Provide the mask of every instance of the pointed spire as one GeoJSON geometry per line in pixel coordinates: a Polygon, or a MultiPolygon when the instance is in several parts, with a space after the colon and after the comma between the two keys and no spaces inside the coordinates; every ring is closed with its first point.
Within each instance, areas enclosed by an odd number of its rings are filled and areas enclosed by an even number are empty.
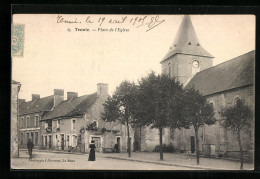
{"type": "Polygon", "coordinates": [[[206,51],[200,44],[196,34],[189,15],[184,15],[183,19],[176,36],[174,41],[169,50],[167,54],[161,62],[176,54],[187,54],[191,55],[204,56],[213,58],[213,56],[206,51]]]}

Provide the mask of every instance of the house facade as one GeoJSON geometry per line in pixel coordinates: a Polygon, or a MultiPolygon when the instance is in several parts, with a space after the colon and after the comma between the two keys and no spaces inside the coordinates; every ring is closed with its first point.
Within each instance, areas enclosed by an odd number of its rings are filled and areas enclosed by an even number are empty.
{"type": "Polygon", "coordinates": [[[17,157],[19,156],[18,141],[18,105],[18,94],[20,90],[21,86],[21,84],[20,83],[13,80],[11,82],[11,153],[11,157],[17,157]]]}
{"type": "Polygon", "coordinates": [[[77,93],[71,92],[67,94],[67,100],[63,101],[43,118],[41,119],[40,123],[41,137],[42,141],[41,146],[42,149],[55,150],[64,150],[73,152],[75,151],[84,153],[89,151],[89,144],[91,143],[91,139],[95,141],[96,151],[101,152],[105,152],[111,150],[114,146],[115,142],[119,144],[121,151],[126,150],[126,127],[123,125],[115,123],[107,123],[101,119],[101,114],[103,111],[103,105],[108,97],[108,84],[99,83],[97,86],[97,92],[92,94],[78,97],[77,93]]]}
{"type": "MultiPolygon", "coordinates": [[[[161,62],[162,73],[168,74],[170,77],[174,77],[182,83],[185,88],[193,87],[206,97],[209,103],[212,104],[215,110],[215,117],[220,120],[219,111],[226,106],[234,105],[237,99],[241,99],[243,100],[254,109],[255,102],[254,99],[254,72],[255,50],[215,66],[213,66],[213,56],[203,48],[199,42],[190,18],[187,14],[183,19],[175,39],[168,52],[161,62]]],[[[236,155],[239,150],[238,143],[236,137],[232,132],[225,129],[219,125],[219,120],[215,125],[209,126],[202,126],[199,130],[199,150],[206,155],[224,155],[229,156],[236,155]]],[[[195,138],[194,129],[184,129],[171,131],[170,129],[165,129],[163,137],[163,143],[166,144],[172,143],[174,147],[182,152],[195,152],[195,138]]],[[[158,130],[150,129],[149,127],[144,129],[142,133],[135,129],[135,139],[141,143],[141,151],[152,150],[155,146],[159,144],[159,137],[158,130]]],[[[242,134],[243,151],[250,151],[254,149],[254,121],[250,134],[242,134]]]]}
{"type": "Polygon", "coordinates": [[[27,102],[25,102],[25,100],[20,99],[19,102],[19,143],[20,147],[25,148],[26,148],[27,143],[28,139],[32,139],[33,142],[35,147],[38,148],[40,143],[41,143],[40,135],[40,120],[49,112],[55,108],[58,104],[64,100],[64,90],[60,89],[54,89],[54,95],[49,96],[41,98],[40,99],[40,95],[36,94],[32,94],[32,100],[27,102]]]}

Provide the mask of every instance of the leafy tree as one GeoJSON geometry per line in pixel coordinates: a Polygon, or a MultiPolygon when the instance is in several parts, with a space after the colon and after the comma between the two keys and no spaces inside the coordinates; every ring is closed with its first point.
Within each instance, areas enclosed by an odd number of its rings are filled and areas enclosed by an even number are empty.
{"type": "Polygon", "coordinates": [[[175,79],[171,79],[166,75],[157,75],[153,72],[146,77],[142,78],[139,82],[138,98],[137,103],[138,109],[135,114],[135,117],[142,126],[151,126],[151,128],[155,128],[159,130],[160,146],[160,160],[163,160],[163,149],[162,142],[163,128],[170,127],[174,128],[179,127],[180,123],[181,122],[177,122],[180,118],[177,104],[179,99],[182,95],[183,91],[182,87],[179,82],[175,81],[175,79]]]}
{"type": "Polygon", "coordinates": [[[211,125],[215,124],[216,120],[214,117],[214,110],[213,106],[208,103],[205,97],[204,97],[197,91],[193,88],[191,88],[185,90],[185,94],[184,96],[182,105],[183,105],[182,113],[184,116],[185,123],[186,127],[184,126],[186,128],[193,127],[195,132],[195,137],[196,143],[195,141],[196,146],[197,164],[199,164],[199,142],[198,133],[199,127],[203,126],[204,124],[211,125]]]}
{"type": "Polygon", "coordinates": [[[112,98],[108,98],[104,105],[104,113],[102,113],[102,119],[108,122],[111,122],[118,121],[127,126],[127,132],[128,140],[127,144],[128,148],[128,156],[131,157],[131,150],[130,135],[129,126],[132,121],[133,123],[133,117],[134,113],[136,110],[136,103],[137,97],[136,99],[137,90],[137,86],[133,83],[131,83],[127,81],[123,81],[116,89],[115,93],[112,96],[112,98]]]}
{"type": "Polygon", "coordinates": [[[245,102],[241,100],[237,100],[235,105],[233,106],[227,107],[223,109],[220,111],[220,115],[222,118],[220,122],[221,125],[226,128],[233,131],[236,134],[240,150],[240,159],[241,163],[240,165],[240,169],[243,169],[243,154],[241,138],[241,131],[243,131],[246,133],[250,132],[251,125],[252,121],[253,113],[251,108],[244,103],[245,102]]]}

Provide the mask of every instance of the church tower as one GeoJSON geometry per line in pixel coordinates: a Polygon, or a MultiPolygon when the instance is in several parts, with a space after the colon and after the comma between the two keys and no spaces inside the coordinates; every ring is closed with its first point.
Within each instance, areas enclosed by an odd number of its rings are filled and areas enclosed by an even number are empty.
{"type": "Polygon", "coordinates": [[[197,37],[189,15],[185,15],[180,26],[174,41],[170,48],[168,52],[161,62],[162,73],[169,74],[170,77],[175,77],[185,86],[194,75],[198,72],[213,66],[213,56],[204,49],[199,42],[197,37]]]}

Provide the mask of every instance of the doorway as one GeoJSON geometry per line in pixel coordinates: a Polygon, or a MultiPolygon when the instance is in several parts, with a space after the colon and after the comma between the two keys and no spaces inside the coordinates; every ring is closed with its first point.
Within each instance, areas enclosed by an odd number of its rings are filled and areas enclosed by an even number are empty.
{"type": "Polygon", "coordinates": [[[34,134],[35,133],[31,132],[31,139],[33,143],[35,143],[34,140],[34,134]]]}
{"type": "Polygon", "coordinates": [[[64,134],[61,134],[61,150],[64,150],[64,134]]]}
{"type": "Polygon", "coordinates": [[[96,142],[94,143],[96,147],[97,151],[101,152],[102,151],[101,146],[101,137],[92,137],[92,140],[96,142]]]}
{"type": "Polygon", "coordinates": [[[52,147],[52,136],[50,134],[49,139],[49,149],[53,148],[52,147]]]}
{"type": "Polygon", "coordinates": [[[116,139],[117,145],[118,143],[119,153],[121,150],[121,139],[120,138],[122,137],[117,137],[116,139]]]}
{"type": "Polygon", "coordinates": [[[193,136],[190,137],[191,153],[194,153],[195,151],[195,137],[193,136]]]}

